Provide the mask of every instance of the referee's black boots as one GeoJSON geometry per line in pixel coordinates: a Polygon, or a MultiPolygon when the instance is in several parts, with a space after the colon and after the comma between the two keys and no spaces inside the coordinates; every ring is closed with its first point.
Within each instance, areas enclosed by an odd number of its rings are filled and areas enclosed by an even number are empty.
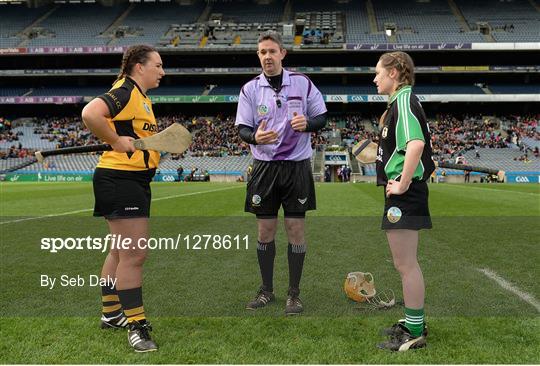
{"type": "Polygon", "coordinates": [[[273,292],[265,291],[262,287],[258,290],[257,294],[253,300],[249,302],[246,306],[246,309],[251,310],[255,310],[259,308],[265,307],[268,303],[272,302],[275,300],[275,296],[273,292]]]}
{"type": "Polygon", "coordinates": [[[296,288],[289,288],[288,293],[288,297],[286,302],[285,315],[289,316],[290,315],[298,315],[302,313],[303,311],[303,306],[302,302],[299,297],[300,290],[296,288]]]}

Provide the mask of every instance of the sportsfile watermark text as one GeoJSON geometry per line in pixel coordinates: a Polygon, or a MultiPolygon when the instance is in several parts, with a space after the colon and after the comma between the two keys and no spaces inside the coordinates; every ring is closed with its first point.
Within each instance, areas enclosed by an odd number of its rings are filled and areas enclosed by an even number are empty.
{"type": "Polygon", "coordinates": [[[65,238],[55,237],[45,237],[41,239],[40,244],[41,250],[45,250],[51,253],[57,253],[64,250],[95,250],[103,252],[116,249],[125,250],[131,249],[150,250],[245,250],[249,249],[249,235],[191,234],[179,234],[175,237],[160,237],[140,238],[136,240],[117,234],[109,234],[104,237],[69,237],[65,238]]]}

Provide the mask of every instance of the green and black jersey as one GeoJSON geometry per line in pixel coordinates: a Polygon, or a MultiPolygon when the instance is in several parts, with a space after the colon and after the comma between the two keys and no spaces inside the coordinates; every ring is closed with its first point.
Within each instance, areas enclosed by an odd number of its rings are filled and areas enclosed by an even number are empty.
{"type": "Polygon", "coordinates": [[[404,165],[407,142],[414,140],[421,140],[425,142],[425,145],[421,159],[413,175],[413,180],[418,180],[425,181],[429,178],[435,167],[432,157],[432,152],[430,134],[426,117],[424,112],[417,97],[413,94],[410,86],[405,86],[394,93],[389,99],[387,111],[384,119],[384,123],[379,134],[379,142],[376,165],[378,185],[386,185],[389,179],[398,180],[402,173],[404,165]]]}

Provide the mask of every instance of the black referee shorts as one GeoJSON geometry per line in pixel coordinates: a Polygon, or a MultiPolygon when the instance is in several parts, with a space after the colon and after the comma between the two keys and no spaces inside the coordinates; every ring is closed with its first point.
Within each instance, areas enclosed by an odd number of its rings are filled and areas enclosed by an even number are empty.
{"type": "Polygon", "coordinates": [[[428,195],[429,195],[427,183],[422,181],[413,181],[407,191],[401,195],[392,195],[387,198],[385,191],[385,204],[381,227],[383,230],[402,229],[416,230],[427,229],[432,229],[432,224],[428,204],[428,195]]]}
{"type": "Polygon", "coordinates": [[[316,209],[315,188],[311,168],[311,164],[310,159],[299,161],[266,161],[254,160],[253,169],[250,180],[248,181],[245,205],[245,212],[250,212],[260,216],[277,216],[280,207],[282,205],[287,217],[303,217],[306,211],[316,209]]]}
{"type": "Polygon", "coordinates": [[[123,218],[149,217],[151,197],[150,183],[155,173],[155,169],[140,171],[129,171],[101,168],[96,168],[93,177],[93,186],[95,199],[94,216],[103,216],[108,219],[123,218]]]}

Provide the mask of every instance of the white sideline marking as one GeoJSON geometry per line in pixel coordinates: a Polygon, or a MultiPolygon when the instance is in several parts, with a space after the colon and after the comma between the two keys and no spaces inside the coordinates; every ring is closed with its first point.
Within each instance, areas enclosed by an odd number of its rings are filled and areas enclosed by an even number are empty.
{"type": "Polygon", "coordinates": [[[188,193],[161,197],[154,199],[151,200],[153,201],[157,201],[169,199],[174,198],[182,197],[207,193],[215,192],[233,189],[240,188],[240,187],[245,188],[245,186],[244,185],[240,185],[238,186],[228,187],[211,190],[195,192],[188,193]]]}
{"type": "MultiPolygon", "coordinates": [[[[93,211],[93,208],[89,209],[84,209],[72,211],[64,212],[56,214],[50,214],[41,216],[33,217],[29,217],[20,219],[4,221],[0,222],[0,226],[1,225],[20,222],[39,219],[54,217],[63,216],[80,213],[84,212],[93,211]]],[[[159,201],[169,199],[189,196],[207,193],[210,193],[227,190],[243,187],[246,187],[242,185],[240,186],[229,187],[210,190],[202,191],[173,195],[152,199],[152,201],[159,201]]]]}
{"type": "Polygon", "coordinates": [[[521,290],[512,284],[489,269],[485,268],[481,269],[476,269],[481,272],[489,278],[493,280],[499,284],[502,288],[515,294],[521,299],[536,308],[537,311],[540,312],[540,302],[537,301],[534,296],[528,293],[521,290]]]}

